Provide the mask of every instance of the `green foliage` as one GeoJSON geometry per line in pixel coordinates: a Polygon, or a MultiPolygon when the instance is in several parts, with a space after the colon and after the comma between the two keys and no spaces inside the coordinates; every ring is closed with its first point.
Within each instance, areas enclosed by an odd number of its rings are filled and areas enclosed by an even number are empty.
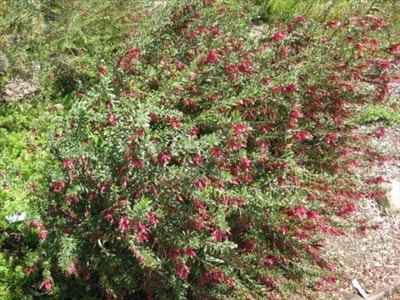
{"type": "Polygon", "coordinates": [[[371,94],[351,89],[352,70],[364,72],[366,77],[380,75],[380,68],[366,68],[362,63],[370,54],[375,59],[385,59],[384,51],[398,31],[398,2],[377,0],[373,13],[394,23],[382,32],[369,32],[370,36],[382,40],[382,46],[372,55],[369,48],[359,57],[352,43],[344,42],[350,32],[358,39],[365,33],[362,28],[345,26],[336,31],[319,25],[332,17],[345,19],[352,14],[367,11],[373,2],[348,1],[274,0],[257,2],[257,8],[238,1],[217,1],[217,5],[205,7],[198,1],[172,1],[162,12],[148,8],[153,4],[140,1],[90,1],[44,0],[22,1],[3,0],[0,4],[0,87],[7,79],[17,76],[32,78],[41,84],[40,102],[0,104],[0,299],[58,298],[95,299],[118,296],[142,299],[150,294],[161,299],[216,298],[244,299],[251,295],[276,295],[288,298],[293,290],[307,298],[310,286],[324,285],[324,281],[315,282],[316,278],[327,271],[314,265],[327,266],[318,257],[318,231],[341,234],[342,222],[333,222],[329,217],[353,209],[357,180],[348,175],[357,156],[342,157],[340,153],[356,145],[348,134],[352,124],[384,118],[390,124],[400,124],[398,112],[382,104],[368,106],[361,118],[351,118],[339,102],[333,102],[338,93],[351,105],[371,100],[371,94]],[[262,40],[268,46],[248,40],[249,28],[255,14],[268,21],[280,20],[262,40]],[[26,210],[29,220],[39,216],[42,221],[8,224],[3,217],[26,210]],[[324,93],[325,106],[306,91],[315,85],[324,93]],[[211,49],[216,49],[220,63],[204,63],[211,49]],[[297,211],[310,213],[319,212],[321,219],[292,216],[297,211]],[[291,17],[307,15],[312,22],[291,24],[291,17]],[[306,115],[291,125],[291,111],[302,110],[306,115]],[[339,80],[333,69],[340,62],[348,65],[339,80]],[[125,52],[131,46],[138,48],[140,59],[133,59],[125,52]],[[58,193],[53,183],[68,182],[66,192],[58,193]],[[273,42],[273,34],[282,31],[289,35],[281,41],[273,42]],[[182,265],[191,266],[188,278],[178,271],[182,265]],[[243,133],[235,134],[234,125],[249,125],[243,133]],[[65,112],[43,97],[64,103],[65,112]],[[223,157],[214,157],[210,149],[223,149],[223,157]],[[208,35],[215,26],[225,37],[208,35]],[[284,92],[292,84],[300,89],[293,94],[284,92]],[[272,85],[259,83],[266,76],[272,78],[272,85]],[[62,138],[47,145],[56,131],[62,138]],[[124,217],[129,220],[127,233],[121,223],[124,217]],[[98,73],[98,65],[107,66],[102,77],[98,73]],[[273,125],[275,129],[260,132],[263,125],[273,125]],[[195,167],[194,158],[197,153],[203,160],[195,167]],[[189,249],[195,250],[195,256],[183,254],[189,249]],[[49,291],[40,286],[48,280],[49,291]],[[284,23],[296,26],[290,32],[284,23]],[[298,237],[310,233],[310,240],[298,237]],[[74,168],[69,170],[68,160],[72,161],[74,168]],[[333,38],[327,45],[323,37],[333,38]],[[312,139],[302,137],[312,132],[312,139]],[[177,68],[178,61],[186,66],[177,68]],[[143,20],[151,11],[152,17],[143,20]]]}
{"type": "Polygon", "coordinates": [[[44,176],[52,167],[52,162],[47,147],[47,142],[57,127],[58,117],[52,104],[46,103],[16,104],[4,104],[0,109],[0,228],[1,234],[0,241],[1,257],[0,266],[2,274],[0,284],[0,299],[29,299],[28,294],[22,287],[28,282],[24,270],[33,261],[32,256],[36,248],[35,244],[29,236],[29,232],[22,230],[17,226],[6,221],[5,217],[25,212],[29,220],[37,214],[28,201],[31,192],[35,189],[41,189],[44,182],[44,176]]]}
{"type": "Polygon", "coordinates": [[[279,20],[286,20],[298,16],[306,16],[313,19],[319,20],[323,20],[337,18],[342,18],[353,14],[364,13],[374,5],[372,4],[378,4],[382,1],[370,0],[339,0],[335,1],[321,0],[255,0],[255,4],[258,5],[258,13],[259,17],[268,22],[279,20]]]}
{"type": "Polygon", "coordinates": [[[387,105],[371,105],[362,110],[361,115],[358,122],[365,124],[373,122],[383,122],[389,125],[400,126],[400,112],[395,106],[393,108],[387,105]]]}
{"type": "Polygon", "coordinates": [[[80,1],[54,1],[50,0],[40,1],[23,1],[3,0],[0,9],[0,61],[4,60],[2,81],[16,75],[31,78],[40,83],[44,93],[48,96],[66,95],[77,90],[79,84],[87,84],[93,79],[98,67],[102,60],[107,60],[134,35],[137,22],[142,16],[142,10],[141,1],[119,1],[109,2],[100,0],[80,1]]]}
{"type": "Polygon", "coordinates": [[[227,5],[184,1],[170,6],[156,19],[158,23],[131,41],[131,47],[118,54],[116,63],[99,68],[98,83],[77,97],[66,117],[62,137],[55,140],[51,148],[60,169],[49,173],[48,190],[37,194],[33,200],[42,221],[36,230],[41,237],[40,248],[43,254],[40,260],[49,294],[69,293],[78,283],[88,296],[129,299],[139,294],[159,299],[246,298],[284,297],[310,286],[323,290],[334,279],[325,276],[331,267],[320,255],[320,233],[341,235],[348,215],[356,210],[359,198],[377,196],[374,186],[363,184],[368,178],[355,176],[355,169],[381,157],[371,149],[362,153],[368,147],[363,136],[356,134],[352,123],[356,116],[348,107],[387,102],[385,85],[394,71],[380,64],[398,54],[387,51],[392,42],[381,29],[383,22],[379,18],[361,15],[357,22],[315,22],[297,18],[275,26],[263,39],[257,42],[250,39],[251,10],[231,1],[227,5]],[[375,90],[359,89],[364,81],[374,81],[375,90]],[[382,42],[359,45],[373,37],[382,42]]]}

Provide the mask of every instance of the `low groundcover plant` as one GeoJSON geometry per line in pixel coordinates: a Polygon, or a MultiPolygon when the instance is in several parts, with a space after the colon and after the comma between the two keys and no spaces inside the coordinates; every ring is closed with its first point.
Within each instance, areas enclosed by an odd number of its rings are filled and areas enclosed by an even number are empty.
{"type": "Polygon", "coordinates": [[[133,47],[116,60],[115,66],[99,66],[99,85],[78,93],[64,129],[55,135],[52,150],[60,165],[60,172],[50,174],[49,192],[38,194],[34,201],[41,218],[29,224],[38,234],[42,256],[29,270],[43,275],[36,287],[46,293],[80,293],[108,299],[231,299],[279,298],[295,289],[298,294],[306,287],[325,290],[337,280],[330,272],[335,268],[321,257],[321,234],[343,235],[345,231],[342,225],[348,215],[357,210],[357,202],[364,197],[377,197],[380,192],[375,186],[385,178],[363,178],[357,170],[362,167],[388,160],[368,147],[368,137],[383,135],[384,131],[361,134],[353,124],[354,108],[371,103],[386,103],[392,82],[400,79],[393,75],[393,67],[400,57],[400,46],[384,36],[385,20],[372,15],[358,16],[348,20],[333,20],[316,25],[299,16],[286,24],[275,24],[269,33],[257,42],[249,38],[250,16],[243,5],[227,5],[195,2],[195,4],[178,4],[155,30],[135,40],[133,47]]]}

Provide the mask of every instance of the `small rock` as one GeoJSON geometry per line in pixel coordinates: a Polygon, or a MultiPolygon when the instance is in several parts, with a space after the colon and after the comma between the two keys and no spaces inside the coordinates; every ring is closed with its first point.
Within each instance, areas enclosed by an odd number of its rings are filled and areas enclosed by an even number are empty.
{"type": "Polygon", "coordinates": [[[385,195],[378,200],[379,204],[385,209],[387,210],[387,212],[393,213],[400,212],[400,182],[396,180],[393,180],[388,186],[389,188],[385,195]]]}
{"type": "Polygon", "coordinates": [[[266,34],[266,29],[264,25],[253,25],[249,34],[250,39],[257,41],[264,37],[266,34]]]}
{"type": "Polygon", "coordinates": [[[10,223],[14,223],[24,221],[26,219],[27,215],[25,212],[20,212],[22,213],[13,214],[15,215],[10,215],[5,217],[8,222],[10,223]]]}
{"type": "Polygon", "coordinates": [[[1,92],[1,98],[6,101],[15,101],[27,99],[32,98],[39,90],[38,86],[37,86],[33,83],[19,78],[15,78],[6,83],[1,92]]]}

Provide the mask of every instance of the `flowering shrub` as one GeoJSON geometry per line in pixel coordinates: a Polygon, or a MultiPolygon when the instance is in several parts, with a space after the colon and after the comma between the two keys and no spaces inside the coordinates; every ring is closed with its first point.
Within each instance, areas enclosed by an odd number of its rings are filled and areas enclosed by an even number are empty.
{"type": "Polygon", "coordinates": [[[358,16],[346,21],[336,20],[316,26],[299,17],[285,25],[279,25],[257,44],[248,38],[250,17],[240,5],[222,6],[205,0],[205,4],[179,5],[166,21],[117,60],[116,66],[99,66],[100,84],[77,98],[64,131],[56,135],[53,150],[60,164],[60,172],[52,175],[49,193],[38,200],[42,220],[33,225],[39,236],[44,255],[39,269],[46,275],[39,287],[50,294],[54,288],[82,286],[84,291],[109,299],[126,299],[135,295],[152,299],[251,299],[280,294],[294,286],[313,286],[320,289],[337,281],[332,275],[318,277],[319,273],[332,270],[332,265],[321,258],[321,234],[343,235],[342,220],[357,209],[357,201],[365,196],[376,197],[375,180],[364,183],[357,171],[360,167],[385,160],[367,146],[368,135],[361,135],[352,124],[354,107],[386,101],[392,81],[400,79],[392,75],[393,66],[400,58],[396,45],[383,38],[385,21],[373,16],[358,16]]]}

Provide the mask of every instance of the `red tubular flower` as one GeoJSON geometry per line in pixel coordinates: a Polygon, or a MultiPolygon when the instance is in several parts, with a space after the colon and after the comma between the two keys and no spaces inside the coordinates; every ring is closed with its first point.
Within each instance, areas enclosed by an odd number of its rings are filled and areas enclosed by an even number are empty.
{"type": "Polygon", "coordinates": [[[40,240],[45,240],[47,238],[48,234],[48,230],[42,229],[44,230],[40,230],[38,234],[40,240]]]}
{"type": "Polygon", "coordinates": [[[330,144],[335,145],[337,140],[337,137],[335,133],[329,133],[327,134],[326,134],[324,138],[326,142],[330,144]]]}
{"type": "Polygon", "coordinates": [[[114,113],[110,113],[108,116],[108,120],[112,126],[118,125],[117,124],[117,119],[115,114],[114,113]]]}
{"type": "Polygon", "coordinates": [[[148,236],[148,230],[146,226],[144,225],[139,221],[135,223],[136,231],[135,236],[136,234],[136,236],[140,242],[147,242],[149,237],[148,236]]]}
{"type": "Polygon", "coordinates": [[[263,77],[261,81],[264,85],[267,85],[271,83],[272,81],[270,77],[266,75],[266,76],[263,77]]]}
{"type": "Polygon", "coordinates": [[[307,214],[307,209],[303,206],[297,206],[289,210],[287,214],[292,217],[297,218],[301,218],[306,216],[307,214]]]}
{"type": "Polygon", "coordinates": [[[70,159],[65,159],[62,161],[62,165],[64,169],[73,170],[74,168],[74,164],[72,160],[70,159]]]}
{"type": "Polygon", "coordinates": [[[286,38],[287,38],[287,32],[283,31],[282,31],[275,33],[272,38],[272,39],[275,43],[279,43],[286,38]]]}
{"type": "Polygon", "coordinates": [[[279,258],[277,257],[272,255],[268,255],[264,260],[263,263],[264,265],[272,267],[273,266],[279,263],[279,258]]]}
{"type": "Polygon", "coordinates": [[[245,131],[245,130],[249,129],[249,126],[244,124],[237,124],[233,126],[233,128],[236,134],[238,135],[245,131]]]}
{"type": "Polygon", "coordinates": [[[202,162],[202,158],[200,154],[198,153],[194,155],[193,160],[193,164],[196,166],[200,166],[202,162]]]}
{"type": "Polygon", "coordinates": [[[289,83],[291,84],[288,84],[282,87],[282,93],[287,94],[291,94],[298,91],[298,86],[295,84],[293,83],[289,83]]]}
{"type": "Polygon", "coordinates": [[[389,52],[390,53],[394,55],[400,55],[400,44],[392,44],[389,48],[388,50],[389,52]]]}
{"type": "Polygon", "coordinates": [[[40,285],[40,289],[42,289],[48,291],[48,292],[52,290],[54,286],[53,282],[51,280],[45,279],[47,280],[43,280],[40,285]]]}
{"type": "Polygon", "coordinates": [[[190,135],[194,136],[198,136],[200,132],[200,131],[197,127],[193,127],[190,131],[190,135]]]}
{"type": "Polygon", "coordinates": [[[177,270],[176,271],[177,276],[181,279],[184,280],[186,280],[190,272],[190,268],[185,264],[181,264],[177,270]]]}
{"type": "Polygon", "coordinates": [[[108,72],[107,67],[103,66],[99,66],[98,69],[98,71],[101,76],[105,76],[108,72]]]}
{"type": "Polygon", "coordinates": [[[129,58],[136,60],[140,60],[140,50],[136,48],[131,48],[131,49],[127,51],[127,56],[128,54],[129,58]]]}
{"type": "Polygon", "coordinates": [[[293,120],[293,121],[298,119],[304,117],[303,113],[299,110],[295,109],[296,110],[292,110],[290,113],[290,119],[293,120]]]}
{"type": "Polygon", "coordinates": [[[169,151],[165,151],[158,154],[160,155],[157,156],[157,160],[160,164],[164,165],[169,163],[172,158],[170,153],[169,151]]]}
{"type": "Polygon", "coordinates": [[[381,138],[385,136],[387,131],[385,127],[384,129],[383,127],[375,131],[375,135],[377,138],[381,138]]]}
{"type": "Polygon", "coordinates": [[[300,142],[306,140],[312,140],[313,137],[311,133],[307,131],[300,131],[296,132],[293,136],[296,141],[300,142]]]}
{"type": "Polygon", "coordinates": [[[195,249],[191,248],[187,248],[186,250],[185,248],[185,252],[184,250],[186,256],[191,257],[195,257],[197,254],[195,249]]]}
{"type": "Polygon", "coordinates": [[[124,216],[120,218],[119,224],[119,228],[122,233],[129,231],[131,227],[130,225],[130,221],[128,217],[126,216],[124,216]]]}
{"type": "Polygon", "coordinates": [[[216,241],[222,241],[222,239],[224,239],[226,235],[226,233],[225,233],[220,230],[216,229],[215,231],[214,229],[213,236],[214,237],[216,241]]]}
{"type": "Polygon", "coordinates": [[[206,57],[202,60],[202,64],[213,64],[217,63],[219,59],[219,55],[216,49],[210,49],[206,57]]]}
{"type": "Polygon", "coordinates": [[[156,214],[151,212],[149,214],[148,212],[146,219],[147,217],[147,219],[151,225],[155,226],[157,225],[159,221],[156,214]]]}
{"type": "Polygon", "coordinates": [[[181,127],[182,123],[177,119],[173,117],[169,117],[168,116],[167,121],[169,124],[173,129],[177,129],[181,127]]]}
{"type": "Polygon", "coordinates": [[[65,183],[62,181],[57,181],[52,184],[52,191],[56,193],[60,193],[65,187],[65,183]]]}

